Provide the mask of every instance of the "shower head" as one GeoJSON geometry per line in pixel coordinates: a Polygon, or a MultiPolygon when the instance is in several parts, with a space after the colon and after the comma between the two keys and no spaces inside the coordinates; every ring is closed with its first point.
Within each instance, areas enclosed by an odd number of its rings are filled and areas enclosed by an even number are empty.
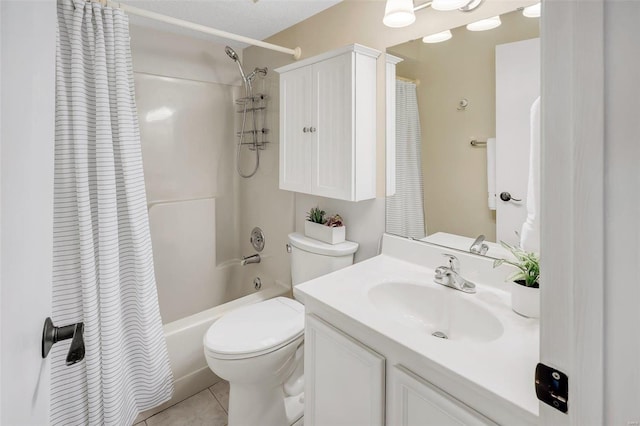
{"type": "Polygon", "coordinates": [[[241,63],[238,55],[231,47],[227,46],[225,48],[225,52],[231,59],[235,61],[238,66],[241,77],[245,85],[250,84],[245,76],[245,74],[242,68],[242,64],[241,63]]]}
{"type": "Polygon", "coordinates": [[[237,62],[239,62],[239,57],[238,55],[231,47],[227,46],[225,48],[225,53],[232,59],[237,62]]]}

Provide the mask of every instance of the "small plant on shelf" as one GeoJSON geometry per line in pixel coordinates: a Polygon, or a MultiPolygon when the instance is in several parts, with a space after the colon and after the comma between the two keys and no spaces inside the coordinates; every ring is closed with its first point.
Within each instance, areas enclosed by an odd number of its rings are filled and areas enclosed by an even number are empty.
{"type": "Polygon", "coordinates": [[[507,280],[512,281],[518,284],[528,287],[539,288],[540,267],[538,254],[524,251],[520,248],[501,241],[501,245],[512,253],[516,259],[515,261],[506,259],[495,259],[493,266],[495,268],[503,264],[510,264],[518,269],[515,273],[508,277],[507,280]]]}
{"type": "Polygon", "coordinates": [[[313,223],[324,224],[325,224],[326,221],[324,217],[326,213],[323,209],[322,211],[319,207],[313,207],[307,214],[307,221],[309,221],[313,223]]]}
{"type": "Polygon", "coordinates": [[[307,214],[304,230],[306,236],[310,238],[325,242],[329,244],[337,244],[345,241],[346,229],[344,222],[341,216],[337,214],[325,218],[326,212],[318,207],[313,207],[307,214]]]}

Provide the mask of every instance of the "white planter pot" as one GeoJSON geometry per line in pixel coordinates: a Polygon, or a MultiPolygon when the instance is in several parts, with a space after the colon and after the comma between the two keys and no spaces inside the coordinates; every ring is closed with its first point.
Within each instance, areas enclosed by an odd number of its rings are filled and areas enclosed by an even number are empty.
{"type": "Polygon", "coordinates": [[[337,244],[345,241],[346,226],[338,227],[329,227],[325,225],[307,221],[305,221],[305,235],[308,237],[331,244],[337,244]]]}
{"type": "Polygon", "coordinates": [[[511,283],[511,287],[512,309],[517,313],[526,317],[533,318],[539,318],[540,314],[540,288],[528,287],[512,282],[511,283]]]}

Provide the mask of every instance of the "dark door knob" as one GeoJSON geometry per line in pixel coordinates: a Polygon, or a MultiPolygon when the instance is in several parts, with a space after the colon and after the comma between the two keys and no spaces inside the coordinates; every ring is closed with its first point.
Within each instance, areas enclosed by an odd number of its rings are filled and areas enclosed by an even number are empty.
{"type": "Polygon", "coordinates": [[[43,329],[42,344],[42,357],[46,358],[53,345],[58,342],[69,339],[72,339],[66,361],[66,365],[72,365],[82,360],[85,355],[85,347],[83,338],[84,326],[83,322],[60,327],[54,326],[52,320],[48,317],[45,321],[43,329]]]}
{"type": "Polygon", "coordinates": [[[510,201],[514,201],[519,202],[523,200],[521,199],[519,199],[513,198],[509,192],[502,192],[500,195],[500,199],[503,201],[507,202],[510,201]]]}

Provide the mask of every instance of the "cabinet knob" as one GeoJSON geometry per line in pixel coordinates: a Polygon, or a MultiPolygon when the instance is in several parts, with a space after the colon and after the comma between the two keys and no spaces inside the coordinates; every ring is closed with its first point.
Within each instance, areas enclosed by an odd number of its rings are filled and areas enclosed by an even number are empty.
{"type": "Polygon", "coordinates": [[[304,133],[310,132],[310,128],[306,127],[304,127],[303,130],[304,133]]]}
{"type": "Polygon", "coordinates": [[[311,133],[315,133],[317,129],[314,127],[310,127],[309,130],[311,133]]]}

